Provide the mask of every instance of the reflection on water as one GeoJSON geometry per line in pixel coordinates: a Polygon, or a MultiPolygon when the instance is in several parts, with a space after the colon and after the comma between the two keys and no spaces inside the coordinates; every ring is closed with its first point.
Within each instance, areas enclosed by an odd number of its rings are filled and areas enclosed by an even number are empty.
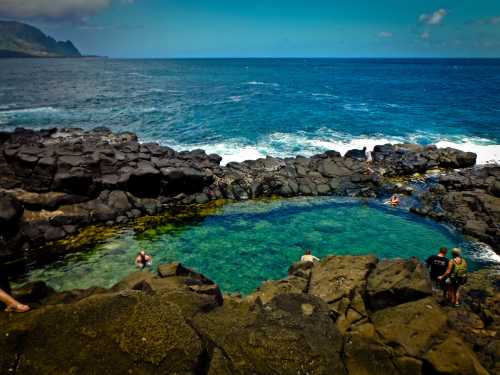
{"type": "Polygon", "coordinates": [[[218,283],[224,291],[249,293],[267,279],[278,279],[284,277],[290,264],[299,259],[305,249],[310,248],[317,256],[373,253],[382,258],[409,257],[416,256],[422,259],[435,252],[442,246],[463,246],[474,267],[485,265],[487,260],[472,259],[477,246],[464,240],[458,235],[446,227],[400,210],[385,207],[374,201],[357,201],[345,199],[319,198],[299,198],[301,199],[255,201],[223,205],[215,203],[200,211],[183,211],[175,214],[141,219],[131,226],[110,231],[100,238],[100,242],[86,251],[69,255],[59,261],[48,266],[33,270],[18,282],[43,280],[53,287],[60,290],[91,287],[95,285],[109,287],[134,270],[134,259],[139,249],[144,249],[154,257],[154,268],[160,263],[179,261],[203,273],[218,283]]]}

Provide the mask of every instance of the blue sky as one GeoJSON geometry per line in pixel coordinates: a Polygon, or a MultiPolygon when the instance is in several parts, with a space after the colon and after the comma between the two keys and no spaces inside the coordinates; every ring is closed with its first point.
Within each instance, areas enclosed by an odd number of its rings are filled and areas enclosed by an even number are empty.
{"type": "Polygon", "coordinates": [[[113,57],[373,57],[500,57],[500,0],[449,0],[440,2],[433,0],[309,0],[251,0],[22,0],[0,0],[0,18],[24,20],[32,23],[59,39],[71,39],[84,53],[107,55],[113,57]]]}

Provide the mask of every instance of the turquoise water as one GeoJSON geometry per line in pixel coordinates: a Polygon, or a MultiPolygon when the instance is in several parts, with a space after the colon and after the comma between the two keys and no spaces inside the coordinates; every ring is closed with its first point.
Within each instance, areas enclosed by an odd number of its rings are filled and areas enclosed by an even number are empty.
{"type": "Polygon", "coordinates": [[[134,270],[134,259],[139,249],[144,249],[154,257],[154,269],[160,263],[179,261],[201,272],[216,281],[225,292],[249,293],[265,280],[285,277],[290,264],[299,259],[305,249],[309,248],[319,257],[335,254],[364,254],[373,253],[382,258],[409,257],[416,256],[423,260],[442,246],[464,246],[473,266],[482,266],[484,262],[471,260],[475,248],[446,227],[398,209],[389,208],[373,201],[365,202],[324,198],[248,202],[228,204],[208,216],[198,216],[186,221],[167,222],[160,226],[140,233],[131,228],[125,228],[85,253],[73,254],[58,262],[44,268],[33,270],[20,282],[42,280],[58,290],[89,287],[95,285],[109,287],[134,270]]]}

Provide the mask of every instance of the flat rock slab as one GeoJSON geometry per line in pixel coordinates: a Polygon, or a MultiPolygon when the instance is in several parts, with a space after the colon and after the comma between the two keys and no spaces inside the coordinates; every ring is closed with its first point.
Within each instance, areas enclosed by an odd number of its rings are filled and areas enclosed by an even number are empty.
{"type": "Polygon", "coordinates": [[[420,299],[432,295],[432,288],[427,270],[423,264],[416,259],[409,260],[388,260],[380,262],[369,276],[366,291],[369,307],[374,310],[382,309],[388,307],[420,299]]]}
{"type": "Polygon", "coordinates": [[[364,290],[368,273],[374,269],[378,261],[375,256],[334,256],[326,258],[313,266],[309,289],[309,293],[318,297],[328,303],[334,302],[344,297],[350,297],[355,289],[364,290]]]}

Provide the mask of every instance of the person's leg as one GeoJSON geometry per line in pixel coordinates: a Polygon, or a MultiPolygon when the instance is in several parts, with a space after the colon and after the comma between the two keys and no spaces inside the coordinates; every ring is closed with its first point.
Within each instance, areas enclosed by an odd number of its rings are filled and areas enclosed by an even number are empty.
{"type": "Polygon", "coordinates": [[[460,303],[460,286],[457,286],[455,294],[455,305],[459,305],[460,303]]]}
{"type": "Polygon", "coordinates": [[[450,284],[449,286],[448,293],[448,297],[450,304],[454,305],[455,291],[453,285],[454,284],[450,284]]]}
{"type": "Polygon", "coordinates": [[[453,285],[453,293],[452,297],[453,295],[452,303],[453,305],[457,304],[457,298],[458,290],[457,292],[458,287],[457,285],[453,285]]]}
{"type": "Polygon", "coordinates": [[[29,310],[30,308],[26,305],[20,303],[11,296],[1,289],[0,290],[0,301],[4,303],[7,307],[6,310],[9,311],[24,312],[29,310]]]}

